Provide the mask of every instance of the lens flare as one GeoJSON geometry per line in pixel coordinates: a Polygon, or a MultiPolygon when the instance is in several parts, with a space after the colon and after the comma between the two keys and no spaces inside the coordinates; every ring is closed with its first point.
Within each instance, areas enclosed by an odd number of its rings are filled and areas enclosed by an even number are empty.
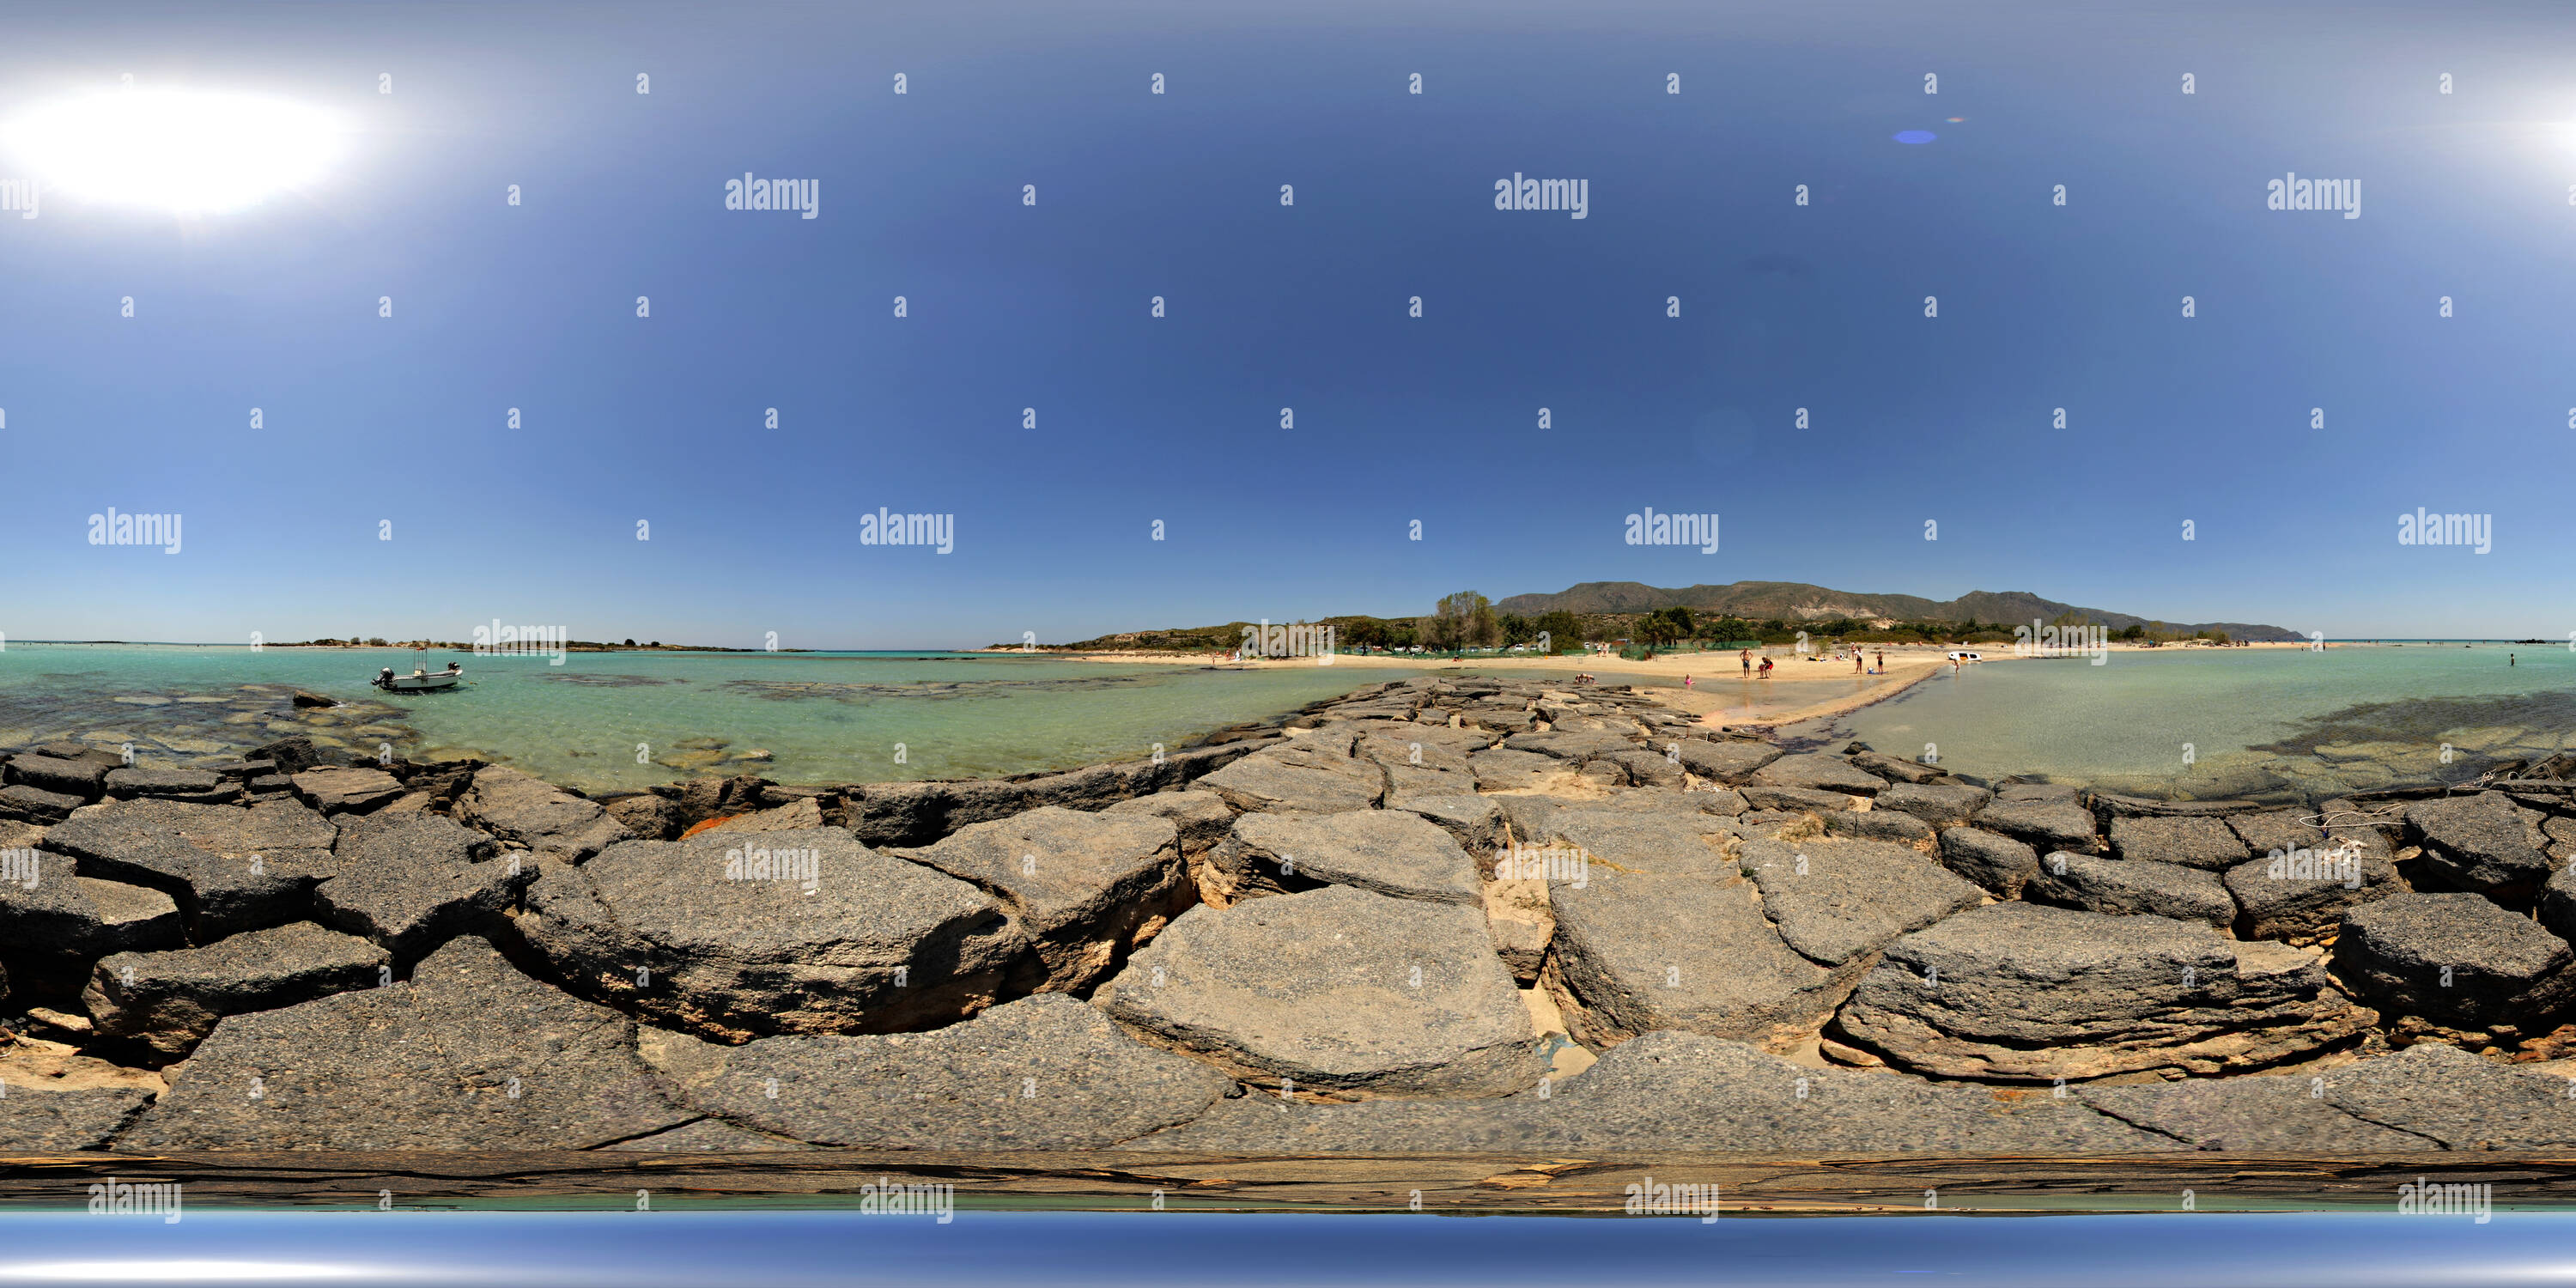
{"type": "Polygon", "coordinates": [[[334,114],[280,99],[224,93],[140,89],[92,94],[35,107],[0,126],[0,146],[44,184],[78,199],[167,211],[182,216],[218,214],[253,206],[271,195],[314,185],[345,150],[347,130],[334,114]]]}

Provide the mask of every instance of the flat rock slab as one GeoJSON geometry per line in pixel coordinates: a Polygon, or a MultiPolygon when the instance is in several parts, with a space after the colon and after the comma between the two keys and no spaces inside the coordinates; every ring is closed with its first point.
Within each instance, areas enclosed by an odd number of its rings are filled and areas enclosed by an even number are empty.
{"type": "Polygon", "coordinates": [[[0,1153],[41,1155],[100,1149],[151,1103],[152,1094],[139,1088],[100,1086],[58,1091],[14,1080],[7,1083],[5,1100],[0,1100],[0,1153]]]}
{"type": "Polygon", "coordinates": [[[2003,797],[1979,811],[1974,822],[1979,829],[2011,836],[2043,852],[2095,853],[2100,847],[2093,814],[2069,797],[2043,800],[2016,800],[2003,797]]]}
{"type": "Polygon", "coordinates": [[[163,1057],[180,1058],[201,1042],[223,1016],[280,1008],[339,992],[379,986],[392,962],[384,950],[367,941],[308,922],[235,935],[203,948],[114,954],[99,961],[81,998],[99,1036],[138,1039],[163,1057]]]}
{"type": "Polygon", "coordinates": [[[79,796],[49,791],[26,784],[14,784],[0,789],[0,818],[48,825],[59,822],[86,802],[79,796]]]}
{"type": "Polygon", "coordinates": [[[1880,808],[1873,808],[1865,811],[1839,810],[1824,814],[1822,820],[1827,834],[1851,839],[1894,843],[1926,852],[1936,844],[1936,831],[1932,825],[1911,814],[1880,808]]]}
{"type": "Polygon", "coordinates": [[[104,783],[106,794],[117,797],[152,796],[209,803],[225,803],[239,795],[239,789],[214,773],[198,769],[120,767],[109,771],[104,783]]]}
{"type": "Polygon", "coordinates": [[[1819,839],[1791,843],[1769,840],[1747,841],[1740,862],[1761,892],[1763,909],[1788,945],[1821,965],[1835,967],[1874,951],[1901,934],[1925,927],[1982,902],[1984,892],[1906,846],[1876,841],[1819,839]]]}
{"type": "Polygon", "coordinates": [[[1494,1095],[1530,1086],[1544,1073],[1528,1011],[1493,947],[1482,912],[1472,907],[1396,899],[1345,886],[1259,899],[1221,910],[1200,906],[1183,915],[1099,992],[1097,1004],[1151,1042],[1197,1057],[1242,1077],[1332,1096],[1494,1095]]]}
{"type": "Polygon", "coordinates": [[[2111,819],[2108,839],[2112,852],[2123,860],[2158,862],[2218,872],[2250,858],[2246,845],[2223,819],[2208,817],[2147,817],[2125,816],[2111,819]]]}
{"type": "MultiPolygon", "coordinates": [[[[2223,879],[2239,910],[2238,937],[2313,942],[2332,935],[2349,909],[2408,890],[2382,845],[2374,849],[2355,844],[2348,847],[2303,846],[2253,859],[2228,871],[2223,879]]],[[[2269,839],[2285,833],[2265,829],[2256,833],[2269,839]]]]}
{"type": "Polygon", "coordinates": [[[11,784],[23,784],[48,792],[74,796],[89,801],[99,799],[110,766],[92,760],[60,758],[38,754],[23,753],[9,758],[5,770],[5,780],[11,784]]]}
{"type": "Polygon", "coordinates": [[[1787,787],[1757,781],[1746,782],[1739,790],[1744,798],[1753,808],[1823,814],[1849,810],[1862,798],[1851,793],[1815,788],[1787,787]]]}
{"type": "Polygon", "coordinates": [[[179,946],[184,940],[184,925],[175,902],[160,890],[76,875],[75,861],[66,855],[34,850],[35,873],[0,884],[0,960],[13,962],[34,975],[55,977],[43,982],[76,990],[89,962],[111,952],[179,946]]]}
{"type": "Polygon", "coordinates": [[[625,828],[596,802],[573,796],[537,778],[503,766],[488,766],[478,771],[457,804],[457,817],[504,839],[521,843],[533,851],[579,861],[629,836],[625,828]]]}
{"type": "Polygon", "coordinates": [[[707,1044],[681,1034],[646,1031],[640,1049],[687,1105],[755,1131],[821,1145],[862,1148],[951,1150],[1100,1149],[1196,1117],[1232,1088],[1232,1079],[1196,1061],[1139,1043],[1095,1008],[1064,994],[1040,994],[989,1009],[971,1020],[932,1032],[875,1036],[768,1037],[736,1048],[707,1044]]]}
{"type": "Polygon", "coordinates": [[[1849,993],[1867,964],[1865,958],[1835,968],[1820,965],[1792,949],[1765,915],[1753,885],[1731,872],[1716,876],[1688,868],[1667,873],[1625,872],[1595,865],[1584,883],[1554,882],[1548,888],[1556,929],[1543,979],[1576,1039],[1598,1051],[1657,1030],[1676,1029],[1786,1049],[1812,1034],[1849,993]]]}
{"type": "Polygon", "coordinates": [[[1184,854],[1203,851],[1221,842],[1230,834],[1235,815],[1217,792],[1195,789],[1159,792],[1114,804],[1100,812],[1111,815],[1139,814],[1167,819],[1175,825],[1184,854]]]}
{"type": "Polygon", "coordinates": [[[1582,851],[1579,861],[1584,867],[1648,875],[1691,876],[1722,883],[1737,879],[1738,828],[1728,818],[1678,811],[1572,807],[1548,811],[1541,824],[1519,834],[1522,845],[1563,845],[1582,851]]]}
{"type": "Polygon", "coordinates": [[[1390,810],[1295,816],[1245,815],[1235,822],[1233,840],[1216,851],[1215,864],[1237,875],[1238,888],[1259,892],[1307,889],[1326,884],[1348,886],[1392,897],[1473,906],[1482,904],[1482,885],[1476,861],[1441,827],[1408,811],[1390,810]]]}
{"type": "Polygon", "coordinates": [[[2318,953],[2265,942],[2235,943],[2206,926],[2146,915],[2116,916],[2023,903],[1999,903],[1971,910],[1895,940],[1835,1018],[1837,1036],[1904,1067],[1941,1077],[2048,1080],[2167,1069],[2207,1075],[2262,1067],[2353,1037],[2377,1019],[2328,987],[2318,953]]]}
{"type": "Polygon", "coordinates": [[[1535,790],[1560,780],[1570,767],[1564,760],[1532,752],[1503,749],[1473,753],[1469,758],[1470,768],[1478,790],[1491,792],[1535,790]]]}
{"type": "Polygon", "coordinates": [[[1538,754],[1576,763],[1637,750],[1639,745],[1632,739],[1610,732],[1572,731],[1552,731],[1515,734],[1504,740],[1504,749],[1538,754]]]}
{"type": "Polygon", "coordinates": [[[404,794],[401,782],[381,769],[341,767],[312,769],[291,775],[297,794],[325,815],[369,812],[404,794]]]}
{"type": "Polygon", "coordinates": [[[1483,865],[1489,864],[1492,853],[1506,843],[1503,828],[1503,813],[1494,799],[1470,794],[1463,795],[1408,798],[1400,807],[1427,820],[1447,831],[1455,842],[1483,865]]]}
{"type": "Polygon", "coordinates": [[[2230,928],[2239,911],[2223,880],[2212,872],[2172,863],[2059,852],[2045,856],[2023,895],[2029,901],[2116,915],[2151,915],[2230,928]]]}
{"type": "Polygon", "coordinates": [[[2551,876],[2552,864],[2534,834],[2536,827],[2504,792],[2482,792],[2475,795],[2420,801],[2407,806],[2404,817],[2411,833],[2419,838],[2424,850],[2423,861],[2457,887],[2502,898],[2529,900],[2551,876]]]}
{"type": "Polygon", "coordinates": [[[1940,832],[1939,855],[1945,867],[2003,899],[2017,899],[2038,871],[2038,853],[2032,846],[2007,836],[1970,827],[1951,827],[1940,832]]]}
{"type": "Polygon", "coordinates": [[[1198,786],[1215,791],[1238,812],[1335,813],[1374,807],[1385,794],[1385,770],[1375,763],[1333,753],[1332,749],[1290,744],[1255,752],[1198,779],[1198,786]]]}
{"type": "Polygon", "coordinates": [[[2265,857],[2276,850],[2286,853],[2300,849],[2323,849],[2329,846],[2327,834],[2309,820],[2317,816],[2313,812],[2300,810],[2273,810],[2232,815],[2225,821],[2252,856],[2265,857]]]}
{"type": "Polygon", "coordinates": [[[1105,977],[1133,948],[1151,938],[1197,899],[1179,850],[1177,825],[1160,817],[1087,813],[1050,805],[1007,819],[971,825],[909,857],[993,894],[1028,935],[1047,971],[1044,989],[1080,990],[1105,977]]]}
{"type": "Polygon", "coordinates": [[[1807,753],[1783,756],[1770,762],[1752,775],[1752,782],[1778,787],[1830,791],[1874,797],[1891,785],[1887,780],[1859,768],[1842,758],[1823,753],[1807,753]]]}
{"type": "Polygon", "coordinates": [[[2348,910],[2336,946],[2336,969],[2360,993],[2386,1009],[2471,1025],[2537,1019],[2576,999],[2576,975],[2570,975],[2571,951],[2567,942],[2531,921],[2499,907],[2481,895],[2463,893],[2397,894],[2348,910]]]}
{"type": "MultiPolygon", "coordinates": [[[[2257,1153],[2407,1152],[2440,1149],[2437,1143],[2418,1134],[2396,1130],[2359,1117],[2322,1097],[2323,1077],[2249,1076],[2150,1083],[2085,1086],[2076,1092],[2087,1105],[2131,1125],[2170,1137],[2182,1148],[2257,1153]]],[[[2336,1071],[2331,1077],[2341,1081],[2347,1071],[2336,1071]]]]}
{"type": "Polygon", "coordinates": [[[84,807],[48,833],[47,846],[77,856],[84,874],[162,889],[175,899],[199,942],[300,918],[308,908],[310,888],[338,871],[332,852],[336,826],[299,802],[275,799],[250,806],[204,805],[140,798],[84,807]]]}
{"type": "Polygon", "coordinates": [[[2576,1100],[2568,1097],[2566,1078],[2527,1074],[2444,1044],[2415,1044],[2394,1055],[2324,1072],[2324,1100],[2362,1119],[2426,1138],[2449,1150],[2563,1150],[2576,1147],[2576,1100]]]}
{"type": "Polygon", "coordinates": [[[1962,783],[1899,783],[1878,794],[1877,803],[1869,807],[1872,813],[1885,810],[1912,815],[1935,827],[1956,827],[1965,823],[1994,798],[1994,793],[1962,783]]]}
{"type": "Polygon", "coordinates": [[[1498,1100],[1374,1101],[1349,1105],[1290,1104],[1260,1093],[1222,1102],[1195,1122],[1132,1142],[1126,1148],[1255,1155],[1317,1153],[1688,1150],[1773,1153],[2092,1154],[2173,1150],[2174,1140],[2120,1123],[2071,1098],[1932,1083],[1912,1077],[1800,1066],[1742,1043],[1670,1031],[1651,1033],[1620,1046],[1578,1075],[1498,1100]]]}
{"type": "Polygon", "coordinates": [[[1766,743],[1730,739],[1718,740],[1688,738],[1680,740],[1679,754],[1686,770],[1705,779],[1738,785],[1755,772],[1782,757],[1782,749],[1766,743]]]}
{"type": "Polygon", "coordinates": [[[582,866],[549,861],[526,893],[527,912],[515,920],[521,936],[572,989],[676,1028],[719,1041],[742,1041],[767,1034],[898,1031],[954,1021],[993,1003],[1024,970],[1034,984],[1036,967],[1027,936],[986,892],[923,865],[869,850],[842,828],[742,836],[706,833],[678,842],[621,842],[582,866]]]}
{"type": "Polygon", "coordinates": [[[393,1151],[588,1149],[674,1127],[701,1116],[671,1104],[636,1052],[634,1023],[617,1012],[574,998],[522,975],[481,939],[462,937],[422,962],[411,981],[330,996],[289,1008],[226,1017],[177,1071],[167,1092],[113,1143],[122,1151],[210,1149],[393,1151]]]}
{"type": "Polygon", "coordinates": [[[341,872],[315,888],[317,920],[369,939],[406,964],[422,957],[447,939],[502,915],[537,876],[537,866],[522,855],[501,856],[491,838],[442,816],[403,810],[344,820],[336,846],[341,872]]]}

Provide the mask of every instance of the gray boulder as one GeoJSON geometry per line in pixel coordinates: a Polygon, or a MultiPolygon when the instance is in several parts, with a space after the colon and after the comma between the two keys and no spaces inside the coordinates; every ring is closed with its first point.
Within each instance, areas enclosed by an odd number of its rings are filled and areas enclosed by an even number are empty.
{"type": "Polygon", "coordinates": [[[317,919],[380,945],[403,963],[415,961],[447,939],[499,917],[537,876],[537,866],[521,854],[500,855],[491,838],[437,815],[408,811],[345,819],[336,844],[340,873],[315,888],[317,919]]]}
{"type": "Polygon", "coordinates": [[[1965,824],[1992,799],[1991,793],[1984,789],[1965,784],[1945,783],[1899,783],[1877,794],[1872,812],[1883,810],[1910,814],[1937,828],[1948,828],[1965,824]]]}
{"type": "Polygon", "coordinates": [[[1041,978],[1025,932],[981,889],[927,867],[867,849],[841,828],[732,837],[709,832],[678,842],[621,842],[583,865],[546,861],[514,923],[528,946],[575,992],[712,1040],[732,1042],[778,1033],[903,1031],[960,1019],[1041,978]]]}
{"type": "Polygon", "coordinates": [[[2094,816],[2069,796],[2038,800],[2019,800],[2002,797],[1978,812],[1974,823],[1981,829],[2010,836],[2044,852],[2094,853],[2100,848],[2094,829],[2094,816]]]}
{"type": "Polygon", "coordinates": [[[1982,902],[1983,892],[1907,846],[1872,841],[1812,840],[1793,843],[1754,839],[1744,845],[1740,864],[1760,889],[1763,910],[1788,945],[1821,965],[1837,967],[1876,950],[1899,935],[1927,926],[1982,902]]]}
{"type": "Polygon", "coordinates": [[[77,856],[84,874],[161,889],[176,901],[197,942],[300,918],[310,907],[310,888],[338,871],[331,851],[337,828],[319,814],[292,800],[265,801],[247,808],[183,803],[143,798],[84,807],[48,833],[47,846],[77,856]]]}
{"type": "MultiPolygon", "coordinates": [[[[2273,852],[2230,869],[2223,880],[2239,908],[2238,937],[2314,942],[2332,935],[2347,911],[2360,905],[2408,890],[2382,845],[2372,849],[2357,845],[2330,848],[2302,846],[2291,852],[2273,852]]],[[[2271,840],[2285,835],[2279,829],[2261,829],[2257,834],[2271,840]]]]}
{"type": "Polygon", "coordinates": [[[1200,786],[1217,792],[1237,812],[1332,813],[1375,807],[1385,793],[1386,771],[1376,763],[1334,753],[1329,747],[1319,748],[1292,742],[1247,756],[1199,779],[1200,786]]]}
{"type": "Polygon", "coordinates": [[[173,1076],[169,1090],[113,1143],[122,1152],[202,1149],[408,1151],[589,1149],[675,1127],[700,1116],[672,1105],[636,1052],[634,1023],[625,1016],[525,978],[481,939],[460,937],[423,961],[409,982],[337,994],[282,1009],[226,1017],[173,1076]]]}
{"type": "Polygon", "coordinates": [[[2524,1022],[2548,1015],[2576,998],[2576,977],[2568,971],[2572,953],[2565,940],[2477,895],[2464,893],[2398,894],[2349,909],[2336,944],[2336,970],[2359,992],[2387,1009],[2473,1026],[2502,1021],[2524,1022]]]}
{"type": "Polygon", "coordinates": [[[2022,896],[2031,901],[2116,915],[2150,915],[2231,928],[2237,918],[2237,907],[2221,878],[2210,872],[2173,863],[2115,859],[2059,852],[2045,856],[2022,896]]]}
{"type": "Polygon", "coordinates": [[[96,801],[102,794],[110,765],[87,759],[69,759],[31,753],[22,753],[8,759],[5,769],[5,782],[14,785],[26,785],[47,792],[74,796],[86,801],[96,801]]]}
{"type": "Polygon", "coordinates": [[[104,784],[107,795],[117,797],[151,796],[200,803],[228,803],[239,798],[240,789],[214,773],[198,769],[120,767],[109,771],[104,784]]]}
{"type": "Polygon", "coordinates": [[[646,1030],[639,1048],[685,1104],[760,1132],[836,1147],[947,1150],[1097,1150],[1196,1117],[1232,1088],[1232,1080],[1203,1064],[1135,1041],[1098,1010],[1067,995],[1049,992],[996,1006],[967,1021],[932,1032],[888,1035],[772,1037],[735,1047],[707,1044],[682,1034],[646,1030]]]}
{"type": "Polygon", "coordinates": [[[535,852],[578,862],[628,837],[626,829],[596,802],[571,795],[539,779],[505,766],[488,766],[478,770],[456,806],[457,818],[506,840],[518,842],[535,852]]]}
{"type": "Polygon", "coordinates": [[[1752,775],[1750,782],[1776,787],[1831,791],[1857,795],[1875,796],[1889,787],[1887,780],[1856,767],[1842,758],[1823,753],[1806,753],[1783,756],[1770,762],[1752,775]]]}
{"type": "Polygon", "coordinates": [[[1975,883],[2002,899],[2018,899],[2029,881],[2038,874],[2038,854],[2031,846],[2007,836],[1971,827],[1949,827],[1940,832],[1939,853],[1942,863],[1955,873],[1975,883]]]}
{"type": "Polygon", "coordinates": [[[118,953],[99,961],[81,998],[98,1036],[139,1040],[163,1058],[179,1059],[199,1044],[223,1016],[280,1008],[331,994],[378,986],[391,962],[383,948],[306,921],[232,936],[206,947],[171,951],[118,953]]]}
{"type": "Polygon", "coordinates": [[[2527,904],[2551,876],[2552,863],[2543,851],[2535,823],[2502,792],[2482,793],[2420,801],[2407,806],[2404,816],[2410,831],[2421,840],[2424,865],[2456,888],[2527,904]]]}
{"type": "Polygon", "coordinates": [[[1825,831],[1832,836],[1887,842],[1927,850],[1935,844],[1936,834],[1932,825],[1911,814],[1879,808],[1862,811],[1840,810],[1822,815],[1825,831]]]}
{"type": "Polygon", "coordinates": [[[1214,852],[1211,862],[1232,876],[1235,889],[1249,893],[1273,893],[1328,884],[1349,886],[1393,897],[1475,906],[1482,900],[1478,863],[1441,827],[1413,813],[1391,810],[1291,816],[1244,815],[1235,822],[1232,839],[1214,852]]]}
{"type": "Polygon", "coordinates": [[[906,856],[993,894],[1029,938],[1045,970],[1044,990],[1080,990],[1107,976],[1135,947],[1152,938],[1199,897],[1179,852],[1177,827],[1166,818],[1081,812],[1049,805],[1009,819],[970,825],[935,845],[906,856]]]}
{"type": "Polygon", "coordinates": [[[5,1107],[0,1107],[0,1154],[51,1155],[101,1149],[151,1103],[153,1093],[138,1087],[100,1084],[60,1090],[44,1085],[42,1079],[7,1077],[5,1107]]]}
{"type": "Polygon", "coordinates": [[[1253,901],[1227,909],[1194,908],[1136,956],[1097,995],[1098,1006],[1151,1042],[1192,1055],[1242,1077],[1332,1096],[1494,1095],[1530,1086],[1544,1073],[1527,1009],[1492,946],[1483,915],[1475,908],[1391,898],[1342,885],[1253,901]]]}
{"type": "Polygon", "coordinates": [[[0,883],[0,961],[15,969],[22,1005],[27,996],[67,997],[79,990],[91,962],[108,953],[179,946],[184,940],[184,925],[175,902],[165,893],[149,888],[76,875],[74,860],[48,851],[33,851],[37,867],[32,877],[0,883]]]}
{"type": "Polygon", "coordinates": [[[2377,1020],[2373,1012],[2352,1006],[2329,986],[2317,953],[2266,942],[2235,943],[2206,926],[2149,916],[2115,916],[2022,903],[2000,903],[1971,910],[1895,940],[1834,1020],[1843,1039],[1914,1070],[1941,1077],[2046,1080],[2172,1069],[2201,1075],[2273,1065],[2357,1035],[2377,1020]]]}
{"type": "Polygon", "coordinates": [[[1705,779],[1731,784],[1739,784],[1759,770],[1782,757],[1782,749],[1766,743],[1731,739],[1719,740],[1679,739],[1679,754],[1686,770],[1705,779]]]}
{"type": "Polygon", "coordinates": [[[2173,864],[2208,871],[2222,871],[2244,861],[2250,856],[2245,845],[2223,819],[2209,817],[2114,817],[2109,824],[2109,846],[2119,859],[2173,864]]]}

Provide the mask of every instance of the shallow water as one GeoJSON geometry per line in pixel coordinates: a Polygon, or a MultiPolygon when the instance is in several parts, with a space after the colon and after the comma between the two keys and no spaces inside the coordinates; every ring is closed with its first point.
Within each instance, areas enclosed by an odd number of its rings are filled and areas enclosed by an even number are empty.
{"type": "Polygon", "coordinates": [[[112,748],[133,741],[141,764],[167,764],[241,749],[307,728],[340,745],[373,751],[381,744],[419,760],[474,754],[586,789],[637,788],[691,774],[749,772],[791,783],[997,776],[1149,756],[1157,742],[1171,750],[1222,726],[1278,716],[1309,702],[1416,671],[1337,664],[1256,671],[957,654],[570,653],[559,667],[542,658],[475,656],[444,652],[141,645],[48,645],[13,642],[0,652],[0,747],[73,737],[112,748]],[[453,693],[383,694],[366,683],[381,668],[443,667],[450,658],[463,662],[469,682],[453,693]],[[376,707],[296,712],[285,700],[293,687],[376,707]]]}
{"type": "Polygon", "coordinates": [[[2562,646],[2337,646],[2324,651],[2262,650],[2114,653],[2099,667],[2080,659],[2004,661],[1934,676],[1892,700],[1788,732],[1859,738],[1885,753],[1918,758],[1932,745],[1944,769],[1990,778],[2022,773],[2151,795],[2201,798],[2314,796],[2415,782],[2470,780],[2499,760],[2536,758],[2576,744],[2576,654],[2562,646]]]}

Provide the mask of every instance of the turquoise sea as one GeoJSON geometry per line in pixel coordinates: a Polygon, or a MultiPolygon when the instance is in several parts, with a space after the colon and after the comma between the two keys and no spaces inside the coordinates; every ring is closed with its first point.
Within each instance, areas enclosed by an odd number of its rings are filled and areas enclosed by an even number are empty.
{"type": "Polygon", "coordinates": [[[2533,758],[2576,745],[2576,654],[2565,645],[2418,644],[2337,644],[2321,652],[2270,649],[2113,652],[2101,667],[2080,659],[2008,660],[1934,676],[1889,701],[1789,731],[1837,739],[1857,737],[1883,752],[1917,759],[1931,744],[1945,769],[1979,776],[2034,775],[2160,797],[2303,796],[2427,781],[2468,781],[2499,760],[2533,758]]]}

